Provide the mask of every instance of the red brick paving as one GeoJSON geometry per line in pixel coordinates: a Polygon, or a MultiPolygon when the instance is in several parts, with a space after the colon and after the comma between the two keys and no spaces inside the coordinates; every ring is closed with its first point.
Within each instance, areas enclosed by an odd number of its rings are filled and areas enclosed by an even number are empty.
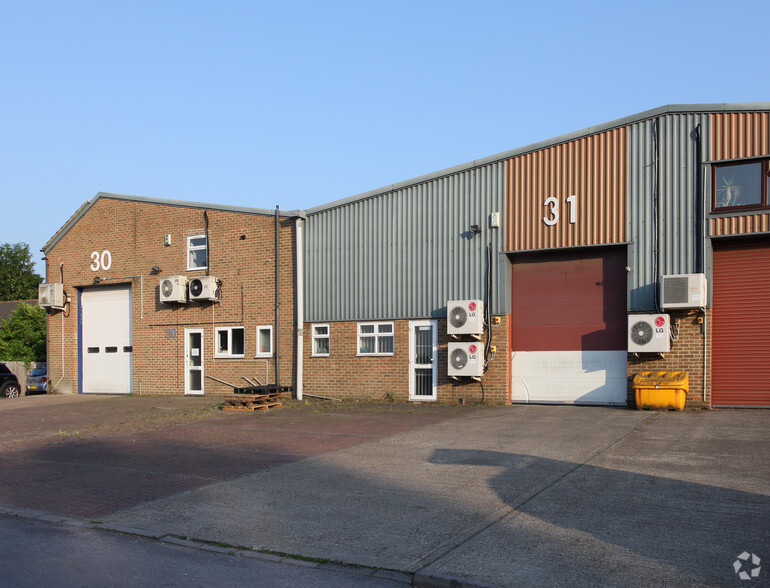
{"type": "Polygon", "coordinates": [[[465,414],[469,408],[428,405],[380,404],[304,404],[287,402],[287,407],[252,413],[224,413],[212,408],[217,399],[122,397],[74,397],[66,401],[48,396],[0,401],[0,505],[94,519],[144,502],[317,455],[349,447],[465,414]]]}

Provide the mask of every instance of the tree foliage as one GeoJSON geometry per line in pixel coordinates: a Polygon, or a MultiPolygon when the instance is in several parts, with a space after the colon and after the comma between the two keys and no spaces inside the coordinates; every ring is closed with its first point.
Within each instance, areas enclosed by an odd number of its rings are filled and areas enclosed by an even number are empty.
{"type": "Polygon", "coordinates": [[[13,313],[0,326],[0,361],[14,361],[37,362],[46,360],[46,311],[38,306],[21,303],[13,313]]]}
{"type": "Polygon", "coordinates": [[[0,300],[5,301],[36,299],[38,295],[38,285],[44,280],[34,272],[34,265],[28,244],[24,243],[8,244],[10,243],[0,244],[0,300]]]}

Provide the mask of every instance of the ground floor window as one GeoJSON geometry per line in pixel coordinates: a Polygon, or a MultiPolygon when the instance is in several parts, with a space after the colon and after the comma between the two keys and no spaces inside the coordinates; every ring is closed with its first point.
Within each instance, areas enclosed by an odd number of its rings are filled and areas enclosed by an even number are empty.
{"type": "Polygon", "coordinates": [[[245,327],[217,327],[215,330],[215,357],[244,357],[245,351],[245,327]]]}
{"type": "Polygon", "coordinates": [[[272,326],[257,326],[257,350],[256,357],[271,357],[273,353],[272,350],[272,326]]]}
{"type": "Polygon", "coordinates": [[[328,324],[312,325],[312,341],[313,347],[312,356],[328,356],[330,353],[330,328],[328,324]]]}
{"type": "Polygon", "coordinates": [[[391,322],[382,322],[378,323],[358,323],[358,351],[359,355],[393,355],[394,351],[394,324],[391,322]]]}

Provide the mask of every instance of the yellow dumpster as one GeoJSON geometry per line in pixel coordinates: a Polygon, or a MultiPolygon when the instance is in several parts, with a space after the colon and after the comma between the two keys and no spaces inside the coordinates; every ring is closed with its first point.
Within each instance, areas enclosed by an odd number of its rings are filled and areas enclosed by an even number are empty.
{"type": "Polygon", "coordinates": [[[683,410],[687,393],[689,389],[689,378],[688,373],[680,371],[676,372],[655,372],[647,371],[638,373],[633,379],[633,386],[635,393],[637,409],[641,410],[646,408],[655,409],[666,409],[683,410]]]}

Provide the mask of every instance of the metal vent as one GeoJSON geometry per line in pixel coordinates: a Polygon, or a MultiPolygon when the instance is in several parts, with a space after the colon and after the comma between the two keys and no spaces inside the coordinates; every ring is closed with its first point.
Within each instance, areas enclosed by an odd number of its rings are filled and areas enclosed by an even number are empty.
{"type": "Polygon", "coordinates": [[[162,293],[164,298],[168,298],[171,297],[174,291],[174,284],[170,279],[165,279],[162,283],[162,293]]]}
{"type": "Polygon", "coordinates": [[[456,306],[449,310],[448,314],[451,325],[455,328],[460,328],[466,324],[467,320],[467,314],[465,310],[462,306],[456,306]]]}
{"type": "Polygon", "coordinates": [[[684,303],[688,301],[689,293],[689,280],[687,276],[670,276],[665,278],[665,286],[663,294],[663,301],[664,305],[674,303],[684,303]]]}
{"type": "Polygon", "coordinates": [[[630,337],[634,344],[641,346],[647,345],[652,340],[653,334],[653,329],[649,322],[645,321],[637,321],[631,328],[630,333],[630,337]]]}
{"type": "Polygon", "coordinates": [[[465,349],[461,348],[455,348],[450,355],[450,361],[451,365],[454,370],[460,370],[464,369],[468,362],[468,355],[465,349]]]}

